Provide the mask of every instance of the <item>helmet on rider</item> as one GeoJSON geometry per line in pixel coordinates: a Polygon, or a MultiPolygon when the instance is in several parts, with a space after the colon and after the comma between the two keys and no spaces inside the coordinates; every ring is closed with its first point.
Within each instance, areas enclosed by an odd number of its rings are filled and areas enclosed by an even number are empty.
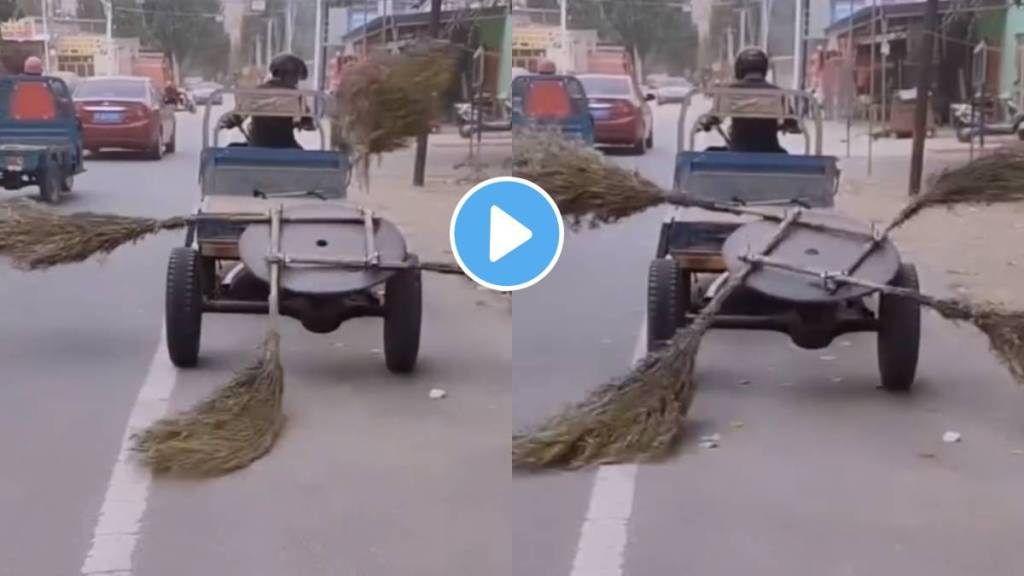
{"type": "Polygon", "coordinates": [[[769,65],[769,58],[765,51],[759,48],[748,48],[741,51],[736,57],[734,65],[734,72],[736,80],[763,80],[766,78],[769,65]]]}
{"type": "Polygon", "coordinates": [[[556,74],[557,68],[554,62],[550,60],[542,60],[538,65],[538,74],[551,75],[556,74]]]}
{"type": "Polygon", "coordinates": [[[24,62],[23,69],[23,73],[29,75],[43,75],[43,64],[40,58],[33,56],[29,56],[24,62]]]}
{"type": "Polygon", "coordinates": [[[271,62],[269,69],[272,78],[276,79],[291,87],[296,87],[300,81],[306,80],[308,76],[308,70],[306,64],[301,58],[289,53],[277,55],[271,62]]]}

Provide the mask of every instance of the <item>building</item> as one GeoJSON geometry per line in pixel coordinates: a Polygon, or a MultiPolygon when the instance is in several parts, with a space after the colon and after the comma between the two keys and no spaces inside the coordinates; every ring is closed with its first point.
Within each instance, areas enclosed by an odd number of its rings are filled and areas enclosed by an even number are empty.
{"type": "Polygon", "coordinates": [[[133,65],[140,51],[140,41],[136,38],[117,38],[110,44],[103,35],[65,35],[57,39],[55,49],[56,70],[70,72],[83,77],[107,75],[132,75],[133,65]]]}
{"type": "MultiPolygon", "coordinates": [[[[826,30],[827,41],[816,69],[809,71],[818,78],[826,97],[826,108],[831,101],[834,107],[841,108],[848,103],[862,103],[855,115],[863,115],[865,106],[872,98],[872,76],[874,76],[874,102],[877,106],[889,101],[895,91],[916,88],[918,73],[917,56],[921,42],[925,41],[924,22],[925,2],[879,2],[874,19],[870,3],[833,22],[826,30]]],[[[974,92],[981,90],[990,95],[1016,93],[1020,66],[1017,31],[1024,21],[1019,9],[1007,7],[1003,0],[973,0],[970,5],[949,1],[939,2],[940,34],[933,59],[934,64],[932,93],[935,112],[945,118],[950,103],[969,99],[974,92]],[[974,50],[983,41],[985,58],[977,58],[974,50]],[[984,78],[983,82],[975,86],[972,78],[984,78]]]]}
{"type": "Polygon", "coordinates": [[[567,47],[563,48],[561,30],[559,26],[530,24],[513,26],[512,35],[512,67],[535,72],[540,61],[546,59],[554,61],[559,71],[570,73],[586,72],[589,55],[596,50],[598,42],[598,34],[596,30],[568,30],[566,34],[568,38],[567,47]]]}

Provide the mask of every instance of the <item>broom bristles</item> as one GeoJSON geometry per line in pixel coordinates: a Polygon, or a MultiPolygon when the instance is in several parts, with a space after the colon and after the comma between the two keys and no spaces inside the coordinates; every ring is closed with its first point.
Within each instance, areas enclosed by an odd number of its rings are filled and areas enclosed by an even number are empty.
{"type": "Polygon", "coordinates": [[[600,153],[586,148],[581,144],[568,141],[557,132],[546,130],[530,130],[518,135],[514,143],[513,166],[515,175],[534,182],[546,191],[558,205],[561,213],[574,226],[586,223],[593,227],[618,221],[663,203],[665,194],[657,185],[634,172],[604,161],[600,153]]]}
{"type": "Polygon", "coordinates": [[[158,232],[185,227],[187,222],[185,218],[156,219],[84,212],[65,214],[24,201],[6,203],[0,210],[0,254],[9,257],[16,267],[29,270],[44,269],[57,265],[81,262],[97,254],[108,254],[124,244],[133,243],[158,232]]]}
{"type": "Polygon", "coordinates": [[[425,47],[420,53],[395,55],[377,54],[346,69],[337,97],[339,115],[336,119],[335,142],[344,142],[353,153],[359,178],[367,185],[369,163],[371,156],[406,148],[414,137],[428,132],[436,115],[434,94],[444,92],[451,84],[455,70],[454,60],[447,51],[447,45],[425,47]]]}
{"type": "Polygon", "coordinates": [[[141,461],[156,473],[189,476],[216,476],[243,468],[265,455],[272,448],[282,431],[285,420],[283,409],[283,372],[280,361],[279,336],[275,331],[269,331],[264,342],[262,358],[255,364],[238,372],[228,384],[194,407],[181,413],[163,418],[136,436],[134,450],[140,454],[141,461]]]}

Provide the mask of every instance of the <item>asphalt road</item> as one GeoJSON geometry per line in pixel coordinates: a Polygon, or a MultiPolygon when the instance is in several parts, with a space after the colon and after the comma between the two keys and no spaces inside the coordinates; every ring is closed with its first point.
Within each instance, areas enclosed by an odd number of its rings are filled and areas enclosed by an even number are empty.
{"type": "MultiPolygon", "coordinates": [[[[266,320],[257,316],[205,317],[201,366],[188,371],[169,370],[161,344],[166,256],[183,238],[182,233],[168,233],[119,250],[105,259],[36,274],[0,268],[0,575],[65,576],[81,572],[103,504],[124,497],[146,505],[130,566],[107,566],[122,575],[396,575],[511,574],[508,541],[508,395],[512,385],[510,320],[506,309],[477,306],[480,295],[471,284],[454,278],[425,278],[424,332],[418,373],[409,378],[392,377],[383,366],[380,320],[355,320],[328,336],[305,333],[295,321],[285,320],[282,338],[289,426],[273,452],[250,468],[221,479],[204,481],[156,480],[140,494],[106,493],[129,416],[143,383],[169,377],[172,407],[184,407],[204,396],[255,358],[266,320]],[[428,400],[430,388],[446,389],[446,400],[428,400]]],[[[201,116],[179,115],[178,152],[157,163],[120,154],[91,159],[63,208],[156,216],[189,214],[196,201],[201,116]]],[[[35,196],[35,188],[4,194],[35,196]]]]}
{"type": "MultiPolygon", "coordinates": [[[[1024,473],[1024,394],[989,354],[984,339],[972,329],[956,327],[926,312],[918,381],[911,396],[895,396],[879,390],[873,335],[842,336],[826,351],[796,350],[786,336],[759,332],[714,332],[705,340],[698,362],[699,391],[687,425],[683,453],[665,464],[512,477],[512,539],[517,549],[513,573],[535,576],[633,576],[758,574],[792,576],[1020,574],[1024,500],[1019,481],[1024,473]],[[698,448],[699,437],[717,433],[722,437],[718,449],[698,448]],[[943,444],[945,431],[960,431],[962,443],[943,444]]],[[[520,429],[583,397],[586,391],[626,371],[640,346],[646,294],[646,271],[656,246],[657,227],[669,210],[654,210],[613,226],[569,234],[560,263],[545,281],[515,295],[512,346],[517,385],[512,404],[514,425],[520,429]]],[[[676,106],[656,110],[656,147],[642,158],[610,153],[613,160],[635,168],[666,187],[671,181],[676,106]]],[[[941,278],[923,269],[924,288],[942,293],[941,278]]]]}

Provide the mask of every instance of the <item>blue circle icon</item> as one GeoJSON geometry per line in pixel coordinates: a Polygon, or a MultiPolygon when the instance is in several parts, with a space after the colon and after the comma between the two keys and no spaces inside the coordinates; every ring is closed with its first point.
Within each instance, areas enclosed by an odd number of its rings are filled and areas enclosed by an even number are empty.
{"type": "Polygon", "coordinates": [[[497,177],[479,183],[466,193],[455,208],[450,225],[450,240],[453,254],[458,264],[468,276],[482,286],[499,291],[513,291],[529,287],[544,278],[555,265],[561,253],[564,240],[564,227],[561,215],[555,203],[545,191],[530,181],[513,177],[497,177]]]}

